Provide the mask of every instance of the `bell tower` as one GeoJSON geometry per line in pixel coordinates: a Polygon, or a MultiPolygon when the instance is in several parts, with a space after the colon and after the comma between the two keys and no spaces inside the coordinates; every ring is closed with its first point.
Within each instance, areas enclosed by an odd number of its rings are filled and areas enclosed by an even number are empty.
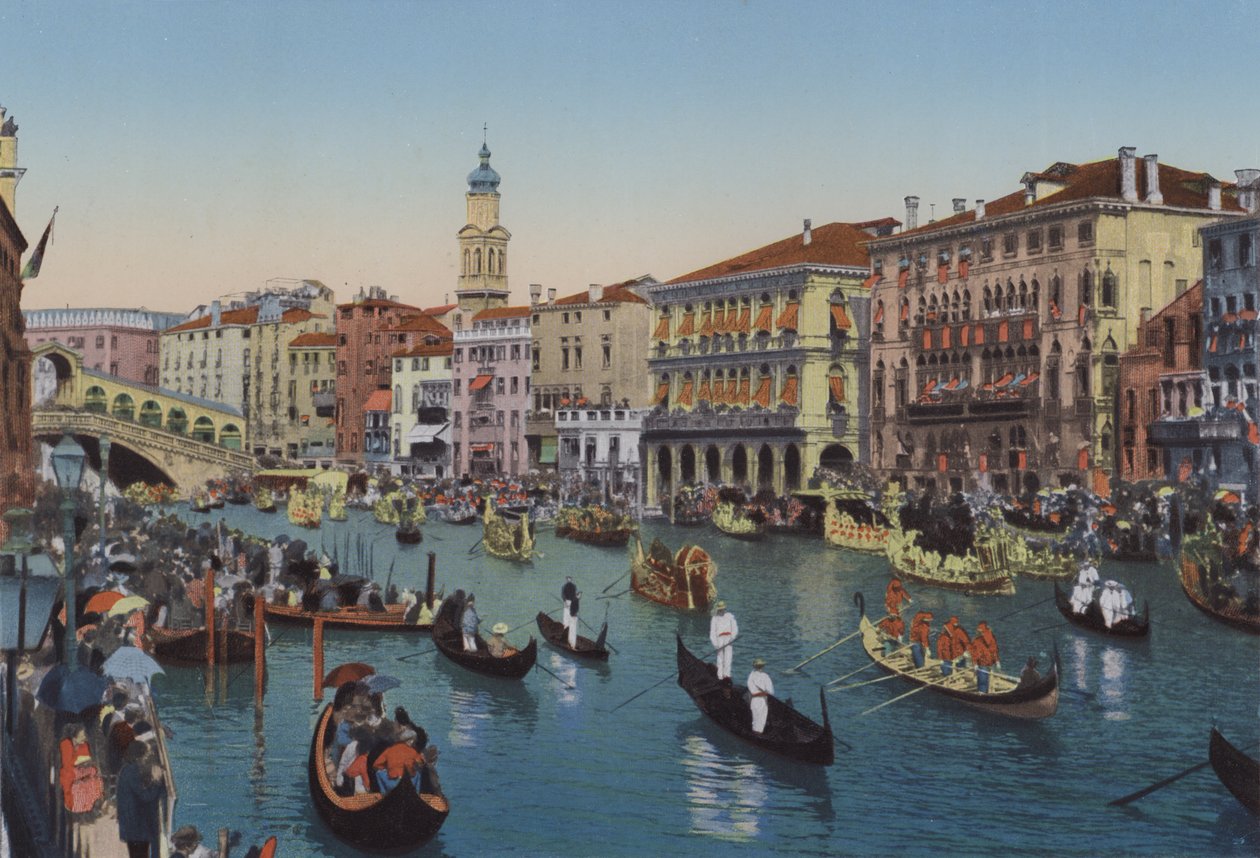
{"type": "Polygon", "coordinates": [[[468,190],[466,194],[467,224],[458,231],[460,273],[456,290],[456,300],[461,309],[474,313],[487,308],[505,306],[509,298],[506,249],[512,235],[499,223],[500,195],[497,191],[501,176],[489,165],[491,153],[484,141],[479,153],[480,165],[468,175],[468,190]]]}
{"type": "Polygon", "coordinates": [[[6,118],[6,109],[0,105],[0,199],[6,204],[10,214],[16,216],[15,199],[16,187],[26,169],[17,167],[17,125],[13,118],[6,118]]]}

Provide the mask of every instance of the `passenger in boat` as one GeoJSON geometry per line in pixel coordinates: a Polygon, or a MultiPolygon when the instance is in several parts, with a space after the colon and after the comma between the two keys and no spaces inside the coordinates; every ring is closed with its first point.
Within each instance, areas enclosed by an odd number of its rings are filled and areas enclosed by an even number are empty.
{"type": "Polygon", "coordinates": [[[1020,679],[1017,686],[1017,690],[1033,686],[1042,681],[1042,676],[1037,669],[1038,659],[1030,655],[1025,666],[1021,672],[1020,679]]]}
{"type": "Polygon", "coordinates": [[[731,679],[731,668],[733,657],[733,643],[738,637],[738,625],[733,614],[727,612],[725,601],[718,601],[715,606],[716,612],[711,620],[710,639],[715,651],[718,680],[727,680],[731,679]]]}
{"type": "Polygon", "coordinates": [[[944,677],[950,675],[955,665],[955,660],[961,659],[967,654],[970,644],[970,638],[959,623],[956,616],[951,616],[938,636],[937,641],[937,656],[941,661],[941,672],[944,677]]]}
{"type": "Polygon", "coordinates": [[[747,685],[750,697],[750,704],[753,732],[760,734],[764,732],[766,726],[768,714],[768,696],[774,693],[773,681],[763,669],[767,663],[761,658],[755,658],[752,663],[753,669],[748,676],[747,685]]]}
{"type": "Polygon", "coordinates": [[[464,650],[468,652],[475,652],[477,648],[477,641],[480,619],[475,608],[475,598],[474,594],[469,594],[466,600],[460,623],[463,636],[463,642],[464,650]]]}
{"type": "Polygon", "coordinates": [[[912,600],[898,577],[894,576],[886,588],[885,602],[886,610],[889,615],[899,615],[902,603],[911,604],[912,600]]]}
{"type": "Polygon", "coordinates": [[[349,732],[350,742],[342,749],[340,755],[333,758],[337,760],[336,775],[334,781],[335,788],[338,794],[344,796],[364,793],[369,791],[369,773],[367,765],[368,752],[374,740],[374,734],[371,728],[365,725],[354,725],[349,732]]]}
{"type": "Polygon", "coordinates": [[[566,576],[565,582],[561,590],[561,597],[563,605],[562,616],[562,623],[567,635],[571,625],[575,625],[575,619],[571,616],[570,609],[570,604],[577,594],[577,589],[571,577],[566,576]]]}
{"type": "Polygon", "coordinates": [[[1095,593],[1095,589],[1093,585],[1078,580],[1073,589],[1070,599],[1071,606],[1074,612],[1081,615],[1085,614],[1093,600],[1095,593]]]}
{"type": "Polygon", "coordinates": [[[931,651],[931,635],[930,624],[934,617],[933,613],[926,611],[919,611],[913,618],[910,631],[911,651],[913,662],[916,668],[923,668],[925,661],[925,654],[931,651]]]}
{"type": "Polygon", "coordinates": [[[421,772],[426,762],[423,754],[416,751],[413,745],[418,735],[415,730],[403,727],[398,733],[397,740],[378,756],[373,765],[381,793],[388,793],[401,781],[404,776],[411,780],[418,793],[421,788],[421,772]]]}
{"type": "Polygon", "coordinates": [[[323,592],[320,596],[318,609],[322,611],[334,611],[339,610],[341,603],[341,594],[337,587],[329,586],[323,592]]]}
{"type": "Polygon", "coordinates": [[[976,636],[971,640],[969,652],[976,671],[978,692],[987,693],[989,689],[990,672],[999,662],[999,652],[995,637],[989,628],[986,622],[982,621],[977,625],[976,636]]]}
{"type": "Polygon", "coordinates": [[[517,650],[508,643],[505,636],[509,629],[506,623],[499,622],[492,627],[492,637],[486,642],[491,656],[498,658],[508,657],[516,654],[517,650]]]}
{"type": "Polygon", "coordinates": [[[1099,604],[1106,627],[1111,628],[1115,623],[1133,617],[1133,598],[1127,589],[1117,581],[1107,580],[1104,585],[1104,590],[1099,596],[1099,604]]]}

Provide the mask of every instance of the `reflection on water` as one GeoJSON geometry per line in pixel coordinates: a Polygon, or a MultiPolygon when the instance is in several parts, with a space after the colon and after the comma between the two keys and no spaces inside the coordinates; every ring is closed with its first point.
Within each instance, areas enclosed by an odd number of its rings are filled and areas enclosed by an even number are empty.
{"type": "Polygon", "coordinates": [[[1087,642],[1081,636],[1076,636],[1071,640],[1070,650],[1073,657],[1071,664],[1071,670],[1074,688],[1081,690],[1086,689],[1088,684],[1087,669],[1087,660],[1089,649],[1087,642]]]}
{"type": "Polygon", "coordinates": [[[548,668],[561,680],[555,683],[557,702],[565,706],[571,706],[581,702],[581,697],[577,684],[577,663],[572,659],[553,652],[550,656],[548,668]]]}
{"type": "Polygon", "coordinates": [[[1125,698],[1128,687],[1128,666],[1130,655],[1127,651],[1118,647],[1107,647],[1101,653],[1102,671],[1098,695],[1099,701],[1106,709],[1103,717],[1109,720],[1126,720],[1130,718],[1125,698]]]}
{"type": "Polygon", "coordinates": [[[450,729],[447,738],[453,747],[475,747],[476,737],[484,724],[491,718],[490,705],[491,694],[483,691],[452,689],[450,694],[451,712],[450,729]]]}
{"type": "Polygon", "coordinates": [[[693,833],[743,840],[753,839],[759,832],[759,815],[766,802],[768,790],[759,767],[750,762],[736,763],[722,757],[710,743],[699,736],[691,735],[684,740],[682,764],[686,772],[688,809],[693,833]]]}
{"type": "Polygon", "coordinates": [[[440,664],[451,680],[449,697],[451,705],[449,737],[452,746],[469,748],[483,745],[491,731],[523,731],[527,735],[534,731],[537,720],[537,700],[521,681],[482,677],[441,658],[440,664]]]}

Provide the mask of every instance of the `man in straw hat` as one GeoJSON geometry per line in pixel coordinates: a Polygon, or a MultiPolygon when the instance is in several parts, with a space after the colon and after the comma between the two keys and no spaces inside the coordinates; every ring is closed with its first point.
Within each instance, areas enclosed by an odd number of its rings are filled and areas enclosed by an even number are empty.
{"type": "Polygon", "coordinates": [[[732,645],[738,635],[738,626],[734,615],[726,611],[725,601],[718,601],[715,606],[716,612],[711,620],[710,633],[711,644],[715,649],[718,680],[729,680],[731,676],[731,668],[733,657],[733,650],[732,645]]]}
{"type": "Polygon", "coordinates": [[[497,658],[502,658],[513,654],[517,651],[511,647],[506,640],[505,636],[509,629],[506,623],[498,622],[492,628],[492,636],[487,642],[487,646],[491,655],[497,658]]]}
{"type": "Polygon", "coordinates": [[[773,683],[769,676],[763,669],[767,663],[761,658],[757,658],[752,661],[753,669],[748,676],[747,685],[750,696],[750,705],[752,721],[752,728],[755,733],[762,733],[765,728],[768,716],[768,696],[774,693],[773,683]]]}

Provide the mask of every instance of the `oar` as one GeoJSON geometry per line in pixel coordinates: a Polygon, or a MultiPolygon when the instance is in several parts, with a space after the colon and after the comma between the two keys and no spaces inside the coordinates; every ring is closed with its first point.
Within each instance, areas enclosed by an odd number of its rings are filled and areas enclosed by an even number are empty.
{"type": "MultiPolygon", "coordinates": [[[[1140,799],[1160,789],[1210,765],[1211,760],[1201,762],[1182,771],[1159,781],[1138,791],[1115,800],[1108,802],[1108,806],[1124,806],[1140,799]]],[[[1256,747],[1256,742],[1249,746],[1239,750],[1250,750],[1256,747]]]]}
{"type": "Polygon", "coordinates": [[[834,692],[856,688],[871,684],[883,682],[892,679],[899,678],[900,674],[891,674],[871,680],[828,688],[827,691],[834,692]]]}
{"type": "Polygon", "coordinates": [[[1061,621],[1061,622],[1053,624],[1033,630],[1029,633],[1035,633],[1039,632],[1063,627],[1069,624],[1068,621],[1061,621]]]}
{"type": "Polygon", "coordinates": [[[612,582],[601,591],[603,593],[607,593],[610,589],[621,581],[630,574],[629,570],[617,579],[612,582]]]}
{"type": "Polygon", "coordinates": [[[871,668],[879,665],[879,662],[873,661],[860,668],[826,683],[824,687],[829,687],[838,684],[855,675],[871,668]]]}
{"type": "Polygon", "coordinates": [[[616,711],[621,708],[662,684],[672,679],[676,679],[679,673],[675,670],[667,676],[610,710],[609,714],[616,711]]]}
{"type": "Polygon", "coordinates": [[[597,596],[596,600],[613,599],[618,598],[631,591],[629,588],[616,594],[597,596]]]}
{"type": "Polygon", "coordinates": [[[893,703],[922,691],[944,684],[948,681],[949,677],[946,677],[941,680],[934,682],[926,683],[876,706],[859,713],[859,717],[864,716],[893,703]]]}
{"type": "Polygon", "coordinates": [[[993,622],[998,622],[1023,611],[1046,603],[1046,602],[1053,601],[1055,597],[1053,595],[1045,599],[1035,602],[996,618],[993,622]]]}
{"type": "MultiPolygon", "coordinates": [[[[595,630],[579,615],[578,619],[582,624],[585,627],[594,634],[598,635],[598,632],[595,630]]],[[[617,650],[610,644],[605,641],[605,646],[615,654],[619,654],[617,650]]],[[[554,597],[563,601],[560,596],[556,596],[554,597]]],[[[554,613],[554,611],[550,613],[554,613]]],[[[607,616],[607,609],[606,614],[607,616]]]]}
{"type": "Polygon", "coordinates": [[[842,638],[817,654],[784,671],[784,673],[794,673],[800,668],[836,648],[861,633],[860,630],[842,638]]]}
{"type": "Polygon", "coordinates": [[[535,667],[550,675],[558,681],[565,687],[570,690],[576,690],[576,687],[570,684],[566,681],[544,666],[535,661],[535,667]]]}
{"type": "Polygon", "coordinates": [[[484,536],[478,539],[468,550],[468,554],[472,554],[475,549],[483,542],[484,536]]]}

